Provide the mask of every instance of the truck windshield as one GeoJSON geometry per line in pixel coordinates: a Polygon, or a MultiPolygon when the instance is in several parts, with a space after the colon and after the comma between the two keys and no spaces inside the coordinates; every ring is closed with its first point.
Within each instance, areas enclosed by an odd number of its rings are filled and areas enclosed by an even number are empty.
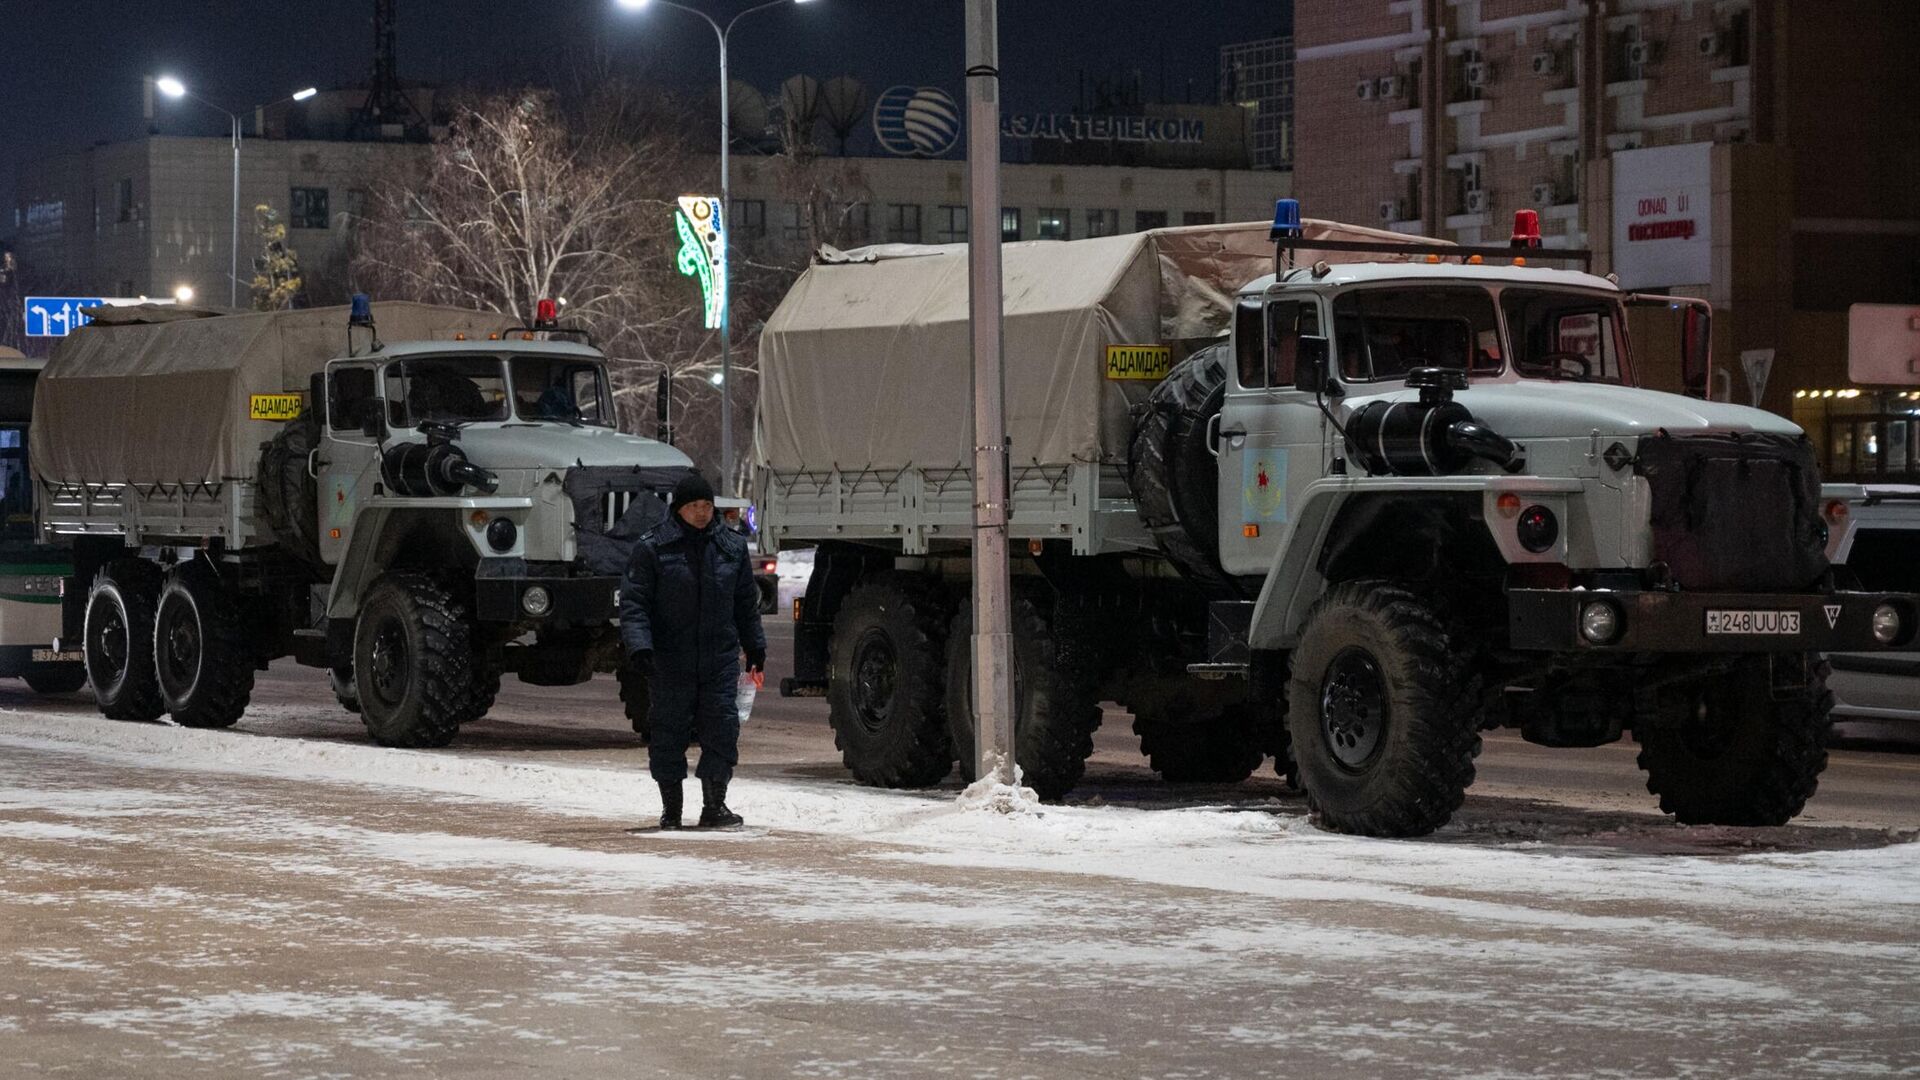
{"type": "Polygon", "coordinates": [[[1334,304],[1335,340],[1343,379],[1357,382],[1403,378],[1412,369],[1424,367],[1457,368],[1476,375],[1498,373],[1503,367],[1502,345],[1492,297],[1486,290],[1473,286],[1410,288],[1402,284],[1390,287],[1352,290],[1337,297],[1334,304]]]}
{"type": "Polygon", "coordinates": [[[1603,296],[1527,288],[1507,288],[1501,292],[1501,306],[1508,325],[1516,370],[1522,377],[1631,385],[1632,379],[1622,334],[1623,322],[1618,305],[1603,296]]]}
{"type": "Polygon", "coordinates": [[[386,394],[392,427],[408,429],[426,421],[459,422],[502,420],[509,418],[503,361],[495,357],[475,356],[435,356],[403,359],[386,367],[386,394]]]}
{"type": "Polygon", "coordinates": [[[604,370],[601,364],[576,358],[516,356],[510,362],[516,413],[520,420],[613,426],[614,413],[604,370]]]}

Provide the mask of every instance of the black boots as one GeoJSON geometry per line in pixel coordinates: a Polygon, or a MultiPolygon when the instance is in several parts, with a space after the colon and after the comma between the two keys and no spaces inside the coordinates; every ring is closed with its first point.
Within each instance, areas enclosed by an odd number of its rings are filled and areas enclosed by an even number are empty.
{"type": "Polygon", "coordinates": [[[661,830],[682,830],[683,794],[682,782],[675,782],[659,782],[663,810],[659,825],[661,830]]]}
{"type": "Polygon", "coordinates": [[[724,802],[728,785],[727,781],[719,781],[703,779],[702,784],[704,805],[699,820],[700,827],[717,827],[721,828],[739,826],[744,820],[737,814],[728,809],[724,802]]]}

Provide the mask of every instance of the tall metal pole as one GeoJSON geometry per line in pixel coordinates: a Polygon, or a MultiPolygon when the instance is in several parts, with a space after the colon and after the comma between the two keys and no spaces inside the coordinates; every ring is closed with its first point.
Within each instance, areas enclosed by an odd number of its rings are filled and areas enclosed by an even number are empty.
{"type": "Polygon", "coordinates": [[[1002,784],[1014,784],[1014,711],[1011,654],[1008,530],[1009,506],[1008,450],[1005,429],[1002,329],[1003,303],[1002,292],[999,87],[996,0],[966,0],[967,47],[968,151],[970,185],[969,276],[974,413],[973,676],[978,777],[1002,784]]]}
{"type": "Polygon", "coordinates": [[[232,124],[232,195],[230,249],[230,309],[237,309],[237,289],[238,221],[240,170],[241,126],[238,114],[229,113],[232,124]]]}
{"type": "MultiPolygon", "coordinates": [[[[721,388],[722,490],[729,495],[736,495],[732,402],[734,387],[731,377],[730,327],[731,319],[730,253],[723,250],[720,287],[722,291],[721,326],[721,388]]],[[[729,156],[730,144],[728,38],[731,25],[724,31],[715,24],[719,41],[720,101],[720,187],[722,243],[730,248],[732,235],[729,156]]]]}

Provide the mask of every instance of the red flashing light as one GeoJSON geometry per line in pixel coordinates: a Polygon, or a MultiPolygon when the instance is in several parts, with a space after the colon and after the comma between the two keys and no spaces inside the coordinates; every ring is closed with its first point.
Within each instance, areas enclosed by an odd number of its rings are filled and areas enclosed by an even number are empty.
{"type": "Polygon", "coordinates": [[[558,314],[558,306],[555,300],[548,298],[538,300],[536,307],[536,325],[545,328],[557,324],[558,314]]]}
{"type": "Polygon", "coordinates": [[[1515,212],[1513,232],[1510,246],[1517,247],[1537,248],[1542,246],[1541,232],[1538,214],[1535,210],[1523,209],[1515,212]]]}

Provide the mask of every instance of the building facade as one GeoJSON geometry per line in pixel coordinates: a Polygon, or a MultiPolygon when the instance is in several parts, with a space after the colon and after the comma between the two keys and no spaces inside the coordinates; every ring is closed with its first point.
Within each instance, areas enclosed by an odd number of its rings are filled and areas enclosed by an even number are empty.
{"type": "MultiPolygon", "coordinates": [[[[224,138],[152,136],[28,163],[19,174],[14,240],[19,259],[39,291],[102,296],[171,296],[184,285],[205,303],[226,304],[229,294],[234,201],[232,145],[224,138]]],[[[288,242],[310,271],[344,256],[350,217],[360,211],[371,181],[389,170],[423,162],[429,148],[423,144],[249,139],[240,144],[238,294],[244,306],[258,243],[254,207],[271,206],[289,227],[288,242]]]]}
{"type": "Polygon", "coordinates": [[[1293,36],[1284,36],[1224,46],[1221,51],[1220,100],[1249,106],[1254,112],[1251,137],[1252,165],[1265,169],[1291,169],[1293,165],[1294,78],[1295,48],[1293,36]]]}
{"type": "MultiPolygon", "coordinates": [[[[1897,91],[1920,35],[1920,4],[1901,0],[1403,0],[1300,0],[1295,9],[1297,149],[1294,184],[1309,214],[1467,242],[1504,242],[1516,209],[1537,209],[1550,246],[1591,248],[1597,272],[1616,274],[1627,288],[1705,297],[1715,303],[1715,396],[1794,415],[1820,441],[1830,475],[1920,475],[1920,457],[1886,434],[1915,399],[1848,386],[1846,372],[1846,309],[1854,303],[1920,303],[1920,116],[1897,91]]],[[[1678,389],[1678,365],[1670,350],[1642,349],[1643,382],[1678,389]]]]}
{"type": "MultiPolygon", "coordinates": [[[[965,161],[895,157],[815,159],[812,177],[799,176],[776,159],[733,159],[733,243],[787,259],[804,259],[817,243],[853,246],[876,243],[963,243],[968,238],[967,169],[965,161]]],[[[1289,195],[1288,174],[1246,169],[1188,169],[1076,165],[1006,164],[1002,166],[1002,235],[1004,240],[1079,239],[1164,227],[1271,218],[1274,200],[1289,195]]]]}

